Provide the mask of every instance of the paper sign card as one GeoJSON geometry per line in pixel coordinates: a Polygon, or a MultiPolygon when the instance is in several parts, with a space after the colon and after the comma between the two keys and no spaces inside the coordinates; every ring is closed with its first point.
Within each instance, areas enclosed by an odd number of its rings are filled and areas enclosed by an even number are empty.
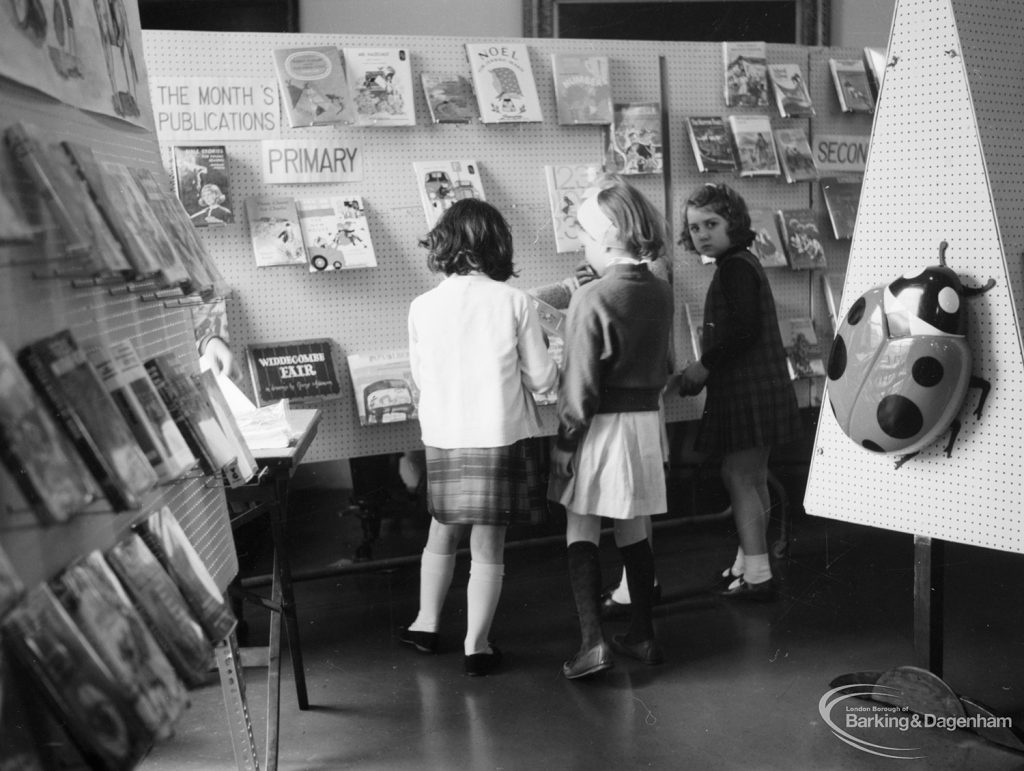
{"type": "Polygon", "coordinates": [[[280,136],[280,108],[277,87],[272,80],[227,77],[207,78],[183,78],[151,78],[151,88],[155,117],[156,132],[159,139],[185,144],[198,141],[241,140],[249,141],[280,136]]]}
{"type": "Polygon", "coordinates": [[[268,184],[303,183],[333,183],[363,180],[363,164],[361,149],[339,139],[328,138],[321,140],[266,140],[261,143],[263,181],[268,184]]]}

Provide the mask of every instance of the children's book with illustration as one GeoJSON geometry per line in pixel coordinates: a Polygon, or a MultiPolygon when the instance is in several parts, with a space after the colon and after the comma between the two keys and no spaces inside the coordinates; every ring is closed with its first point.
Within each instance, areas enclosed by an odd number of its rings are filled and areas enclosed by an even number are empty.
{"type": "Polygon", "coordinates": [[[767,65],[767,47],[765,41],[724,41],[722,45],[724,73],[725,106],[732,108],[741,107],[768,109],[770,102],[767,65]]]}
{"type": "Polygon", "coordinates": [[[776,106],[781,117],[788,118],[812,117],[816,114],[813,105],[801,68],[798,64],[793,63],[773,64],[768,66],[770,84],[776,106]]]}
{"type": "Polygon", "coordinates": [[[427,223],[428,230],[433,228],[442,215],[455,201],[466,198],[485,199],[479,167],[475,160],[450,160],[448,161],[418,162],[413,163],[417,186],[427,223]]]}
{"type": "Polygon", "coordinates": [[[395,349],[347,355],[347,361],[355,398],[360,425],[365,426],[416,420],[419,392],[412,378],[408,349],[395,349]]]}
{"type": "Polygon", "coordinates": [[[725,119],[720,116],[694,116],[686,118],[686,127],[697,168],[701,173],[720,172],[733,172],[737,168],[732,137],[725,119]]]}
{"type": "Polygon", "coordinates": [[[368,226],[363,199],[357,195],[348,195],[343,197],[315,198],[302,197],[296,200],[297,212],[311,272],[317,273],[359,268],[377,267],[377,263],[368,226]]]}
{"type": "Polygon", "coordinates": [[[637,103],[615,103],[613,123],[609,127],[604,171],[624,174],[662,174],[663,158],[661,128],[661,110],[659,102],[641,102],[637,103]]]}
{"type": "Polygon", "coordinates": [[[808,270],[826,267],[826,256],[818,225],[818,218],[813,209],[787,209],[779,210],[776,215],[780,234],[782,235],[789,267],[794,270],[808,270]]]}
{"type": "Polygon", "coordinates": [[[431,118],[434,123],[468,123],[478,120],[480,116],[476,98],[470,78],[460,73],[444,72],[421,72],[421,82],[431,118]]]}
{"type": "Polygon", "coordinates": [[[368,48],[346,48],[343,51],[345,69],[350,93],[355,105],[357,124],[365,126],[396,126],[415,125],[414,92],[409,49],[380,47],[368,48]]]}
{"type": "Polygon", "coordinates": [[[802,127],[796,127],[777,128],[773,130],[780,165],[787,182],[792,183],[817,179],[818,174],[806,130],[802,127]]]}
{"type": "Polygon", "coordinates": [[[861,175],[841,175],[833,177],[824,177],[820,179],[820,184],[835,238],[840,239],[852,239],[860,197],[863,180],[861,175]]]}
{"type": "Polygon", "coordinates": [[[528,45],[520,43],[495,42],[491,43],[466,43],[466,51],[481,119],[483,123],[538,122],[544,121],[530,61],[528,45]]]}
{"type": "Polygon", "coordinates": [[[607,56],[552,53],[551,61],[558,118],[558,123],[564,125],[587,124],[608,125],[614,120],[609,71],[609,60],[607,56]]]}
{"type": "Polygon", "coordinates": [[[750,247],[750,251],[757,256],[763,267],[768,268],[787,267],[786,256],[779,235],[774,214],[770,210],[754,208],[749,210],[752,230],[757,234],[750,247]]]}
{"type": "Polygon", "coordinates": [[[770,120],[767,115],[755,114],[733,114],[728,117],[728,123],[734,140],[740,177],[765,176],[779,176],[781,171],[775,148],[770,120]]]}
{"type": "Polygon", "coordinates": [[[582,246],[579,240],[579,225],[576,215],[584,192],[590,188],[601,172],[600,164],[558,164],[544,167],[556,245],[556,251],[560,253],[580,251],[582,246]]]}
{"type": "Polygon", "coordinates": [[[104,385],[99,375],[69,330],[64,330],[26,345],[18,354],[19,364],[71,439],[85,463],[115,510],[136,509],[141,503],[141,497],[158,482],[157,475],[104,385]]]}
{"type": "Polygon", "coordinates": [[[233,223],[235,219],[235,203],[232,197],[227,149],[226,145],[172,145],[171,150],[175,191],[194,227],[208,227],[233,223]]]}
{"type": "Polygon", "coordinates": [[[301,48],[277,48],[273,50],[273,59],[281,96],[289,124],[293,128],[329,124],[353,124],[357,121],[354,100],[350,94],[340,49],[333,46],[312,46],[301,48]]]}
{"type": "Polygon", "coordinates": [[[829,66],[838,100],[841,108],[844,112],[861,113],[874,113],[875,101],[864,62],[860,59],[843,59],[829,58],[829,66]]]}
{"type": "Polygon", "coordinates": [[[246,203],[246,210],[255,262],[257,267],[268,267],[307,264],[306,254],[296,202],[291,198],[247,198],[246,203]]]}
{"type": "Polygon", "coordinates": [[[788,318],[780,321],[780,329],[787,359],[787,364],[791,379],[811,378],[824,376],[826,372],[822,351],[811,318],[788,318]]]}
{"type": "Polygon", "coordinates": [[[40,521],[45,524],[65,522],[100,497],[102,493],[67,435],[29,382],[5,343],[0,339],[0,457],[14,481],[40,521]]]}
{"type": "Polygon", "coordinates": [[[872,93],[876,103],[878,100],[887,65],[886,57],[887,53],[886,48],[874,47],[865,47],[863,50],[863,59],[865,68],[869,76],[869,80],[872,87],[872,93]]]}

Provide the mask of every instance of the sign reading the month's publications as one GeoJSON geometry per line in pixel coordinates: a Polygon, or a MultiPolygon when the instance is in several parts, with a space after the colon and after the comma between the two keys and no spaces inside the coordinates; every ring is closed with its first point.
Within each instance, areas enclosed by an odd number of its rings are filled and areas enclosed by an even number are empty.
{"type": "Polygon", "coordinates": [[[817,135],[812,142],[812,151],[815,167],[820,174],[849,173],[864,172],[868,155],[870,136],[866,135],[817,135]]]}
{"type": "Polygon", "coordinates": [[[331,183],[363,180],[363,163],[361,149],[353,146],[347,146],[338,140],[328,138],[320,140],[266,140],[261,143],[263,179],[264,183],[331,183]]]}
{"type": "Polygon", "coordinates": [[[307,399],[337,396],[340,392],[340,386],[333,360],[331,342],[328,338],[278,343],[258,343],[247,346],[248,361],[254,389],[259,404],[265,404],[283,399],[307,399]]]}
{"type": "Polygon", "coordinates": [[[178,78],[156,77],[150,79],[150,90],[154,113],[156,133],[159,139],[180,142],[227,140],[249,140],[280,137],[280,109],[277,84],[272,80],[267,81],[253,78],[178,78]]]}

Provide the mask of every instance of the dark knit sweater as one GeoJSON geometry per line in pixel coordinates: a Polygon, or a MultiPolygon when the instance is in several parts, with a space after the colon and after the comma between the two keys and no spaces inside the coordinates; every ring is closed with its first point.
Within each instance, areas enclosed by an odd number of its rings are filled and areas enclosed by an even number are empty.
{"type": "Polygon", "coordinates": [[[612,264],[601,279],[587,283],[574,292],[567,313],[564,366],[558,396],[559,427],[557,445],[564,450],[573,451],[581,440],[594,415],[602,413],[658,410],[660,396],[670,372],[669,344],[673,317],[673,293],[670,285],[652,274],[646,264],[612,264]]]}

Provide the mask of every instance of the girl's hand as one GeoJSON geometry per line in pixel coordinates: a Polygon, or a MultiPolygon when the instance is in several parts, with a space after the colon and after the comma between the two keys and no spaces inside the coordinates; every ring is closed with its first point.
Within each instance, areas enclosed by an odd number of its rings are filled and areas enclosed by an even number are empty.
{"type": "Polygon", "coordinates": [[[709,376],[709,372],[700,361],[695,361],[688,365],[679,376],[679,393],[683,396],[693,396],[698,394],[704,387],[709,376]]]}
{"type": "Polygon", "coordinates": [[[572,470],[571,463],[574,453],[567,451],[554,445],[551,449],[550,461],[551,459],[551,472],[556,475],[562,477],[567,478],[572,476],[572,470]]]}

